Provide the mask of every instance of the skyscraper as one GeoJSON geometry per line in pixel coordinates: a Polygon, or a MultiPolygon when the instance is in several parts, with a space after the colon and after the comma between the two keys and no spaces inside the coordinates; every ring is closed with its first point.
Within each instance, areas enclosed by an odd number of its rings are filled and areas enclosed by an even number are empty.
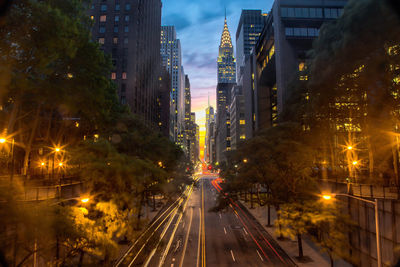
{"type": "Polygon", "coordinates": [[[226,18],[225,16],[224,27],[219,48],[218,65],[218,82],[216,96],[217,94],[217,109],[216,128],[215,130],[216,134],[215,138],[216,146],[216,161],[219,162],[226,161],[225,152],[231,150],[230,141],[230,119],[229,117],[230,95],[232,87],[236,84],[236,65],[231,37],[228,27],[226,18]]]}
{"type": "Polygon", "coordinates": [[[236,47],[237,69],[237,80],[239,81],[242,74],[245,63],[246,56],[249,56],[257,41],[264,26],[265,22],[265,17],[260,10],[242,10],[241,16],[239,22],[236,33],[236,47]]]}
{"type": "Polygon", "coordinates": [[[221,40],[219,48],[218,65],[218,83],[236,83],[236,63],[233,51],[233,47],[230,33],[228,27],[226,17],[225,17],[223,33],[222,32],[221,40]]]}
{"type": "Polygon", "coordinates": [[[181,88],[185,86],[182,83],[182,75],[182,64],[181,47],[180,40],[176,36],[176,31],[174,26],[161,26],[161,49],[160,49],[162,60],[162,64],[169,73],[171,77],[171,94],[170,101],[171,99],[170,108],[170,139],[177,142],[180,128],[178,116],[178,112],[179,106],[182,100],[180,99],[181,93],[181,88]]]}
{"type": "Polygon", "coordinates": [[[210,143],[212,138],[213,132],[210,127],[211,123],[214,123],[215,121],[214,113],[214,109],[213,107],[209,105],[206,110],[206,133],[205,137],[204,156],[204,160],[209,163],[211,162],[210,160],[211,150],[210,152],[211,146],[211,144],[210,143]]]}
{"type": "Polygon", "coordinates": [[[159,35],[160,37],[161,15],[161,0],[156,0],[142,1],[138,0],[124,1],[114,1],[94,0],[88,10],[88,14],[93,21],[92,34],[94,40],[100,44],[100,48],[107,54],[111,56],[112,62],[114,67],[110,78],[116,83],[119,99],[122,104],[127,104],[132,112],[143,118],[145,122],[154,126],[158,123],[157,108],[157,93],[159,86],[160,56],[159,52],[160,46],[159,35]]]}

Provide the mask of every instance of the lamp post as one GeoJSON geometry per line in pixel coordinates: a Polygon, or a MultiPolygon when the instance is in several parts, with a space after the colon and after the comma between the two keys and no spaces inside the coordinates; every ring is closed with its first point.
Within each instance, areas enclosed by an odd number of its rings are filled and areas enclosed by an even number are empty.
{"type": "MultiPolygon", "coordinates": [[[[15,155],[14,150],[15,140],[16,139],[12,138],[11,143],[11,152],[12,156],[10,157],[12,157],[11,162],[11,170],[10,179],[11,183],[13,181],[14,171],[14,167],[15,155]]],[[[7,142],[7,139],[5,138],[0,138],[0,143],[3,144],[7,142]]]]}
{"type": "Polygon", "coordinates": [[[369,203],[374,205],[375,215],[376,236],[377,258],[378,267],[382,267],[381,251],[380,242],[380,235],[379,218],[378,203],[378,199],[375,199],[374,201],[351,195],[347,194],[338,194],[332,195],[326,194],[322,196],[322,199],[326,201],[330,201],[333,197],[338,196],[343,196],[359,200],[364,202],[369,203]]]}

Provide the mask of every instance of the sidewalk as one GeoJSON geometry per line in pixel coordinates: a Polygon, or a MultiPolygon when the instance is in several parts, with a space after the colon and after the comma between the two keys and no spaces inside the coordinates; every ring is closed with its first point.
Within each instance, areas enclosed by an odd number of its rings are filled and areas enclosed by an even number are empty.
{"type": "MultiPolygon", "coordinates": [[[[302,263],[297,260],[298,252],[298,247],[297,240],[292,240],[286,239],[282,241],[277,239],[278,236],[276,232],[276,228],[274,226],[270,227],[266,227],[268,219],[267,216],[267,206],[261,207],[254,203],[255,208],[251,209],[250,206],[250,202],[246,203],[244,201],[240,201],[248,210],[260,223],[264,228],[274,239],[286,252],[299,267],[307,266],[308,267],[321,267],[330,266],[330,262],[329,257],[326,253],[322,253],[319,249],[317,245],[312,242],[309,237],[303,234],[303,248],[304,256],[309,257],[310,261],[306,263],[302,263]]],[[[351,267],[350,264],[342,260],[335,260],[334,265],[336,267],[351,267]]],[[[276,218],[276,214],[275,209],[271,206],[271,224],[273,225],[276,218]]]]}

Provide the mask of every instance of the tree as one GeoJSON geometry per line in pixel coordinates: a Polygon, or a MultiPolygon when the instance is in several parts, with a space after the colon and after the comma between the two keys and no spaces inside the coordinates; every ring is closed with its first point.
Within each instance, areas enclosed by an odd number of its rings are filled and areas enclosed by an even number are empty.
{"type": "Polygon", "coordinates": [[[84,2],[78,1],[39,1],[23,0],[13,5],[3,27],[0,28],[0,58],[2,66],[0,76],[6,77],[3,91],[0,98],[3,108],[2,117],[6,119],[1,127],[6,129],[1,135],[13,136],[19,148],[23,149],[23,174],[27,174],[31,152],[35,145],[35,140],[41,139],[49,146],[53,143],[59,143],[66,130],[63,118],[80,117],[82,127],[81,131],[89,132],[100,125],[102,121],[107,121],[107,117],[116,98],[115,90],[108,78],[111,66],[110,61],[106,59],[96,44],[90,40],[89,28],[89,21],[84,12],[84,2]]]}

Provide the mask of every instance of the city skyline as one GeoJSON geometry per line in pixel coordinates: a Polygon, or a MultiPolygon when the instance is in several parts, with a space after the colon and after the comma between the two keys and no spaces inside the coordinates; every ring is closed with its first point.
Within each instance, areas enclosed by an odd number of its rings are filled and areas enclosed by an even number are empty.
{"type": "MultiPolygon", "coordinates": [[[[263,12],[269,12],[272,6],[273,1],[251,0],[247,1],[237,0],[230,1],[222,0],[205,3],[197,0],[189,3],[182,0],[164,0],[162,10],[162,25],[172,25],[176,27],[176,30],[182,45],[182,64],[185,68],[185,73],[189,75],[191,82],[192,106],[192,111],[196,113],[196,122],[200,127],[200,143],[201,151],[203,151],[205,134],[205,110],[208,105],[208,95],[210,95],[210,103],[215,109],[215,88],[217,84],[217,67],[218,47],[224,26],[225,8],[228,26],[232,34],[235,34],[242,9],[259,9],[263,12]],[[210,45],[216,47],[211,50],[210,45]],[[178,14],[176,10],[180,10],[178,14]]],[[[232,38],[233,45],[236,47],[235,38],[232,38]]]]}

